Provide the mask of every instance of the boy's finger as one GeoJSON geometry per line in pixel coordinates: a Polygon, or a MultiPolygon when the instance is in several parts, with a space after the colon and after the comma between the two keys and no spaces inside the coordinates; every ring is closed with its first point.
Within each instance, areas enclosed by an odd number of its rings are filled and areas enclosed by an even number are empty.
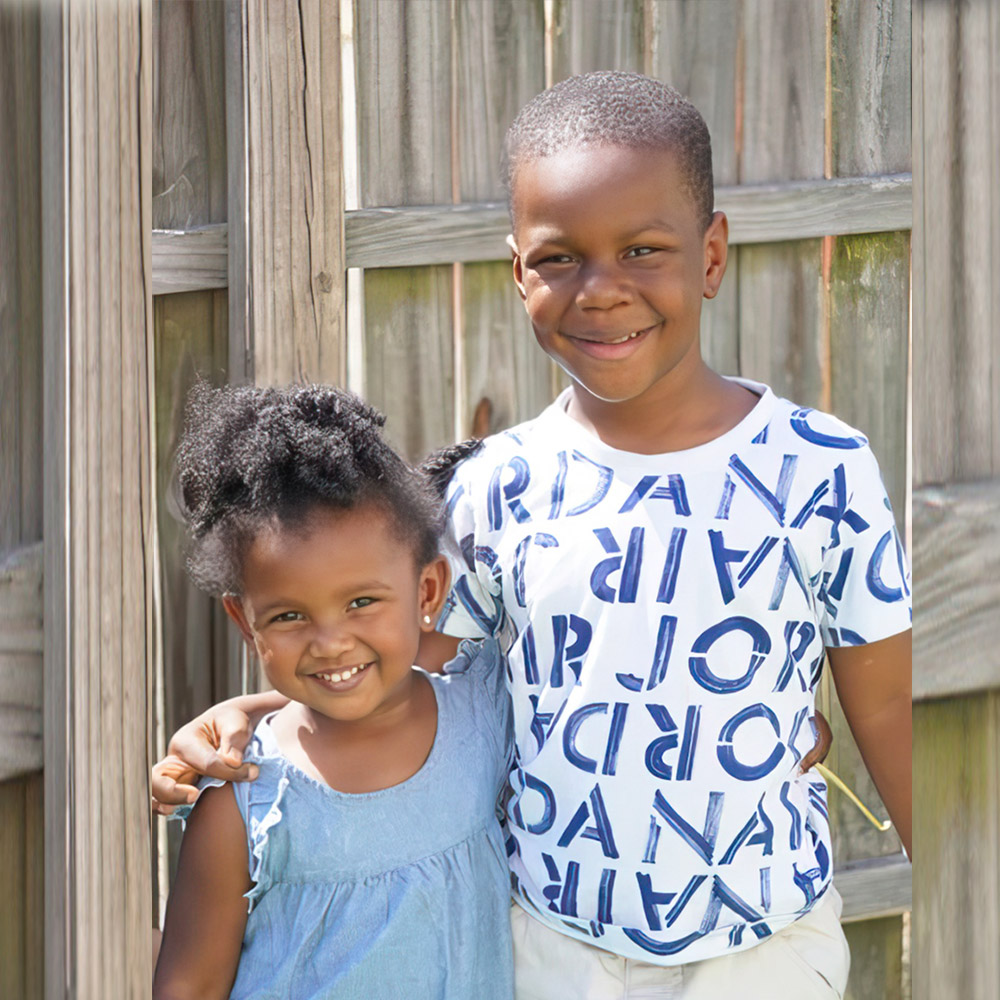
{"type": "MultiPolygon", "coordinates": [[[[153,801],[172,810],[172,806],[190,804],[196,800],[198,795],[198,789],[192,785],[177,781],[174,777],[160,772],[154,767],[151,784],[153,801]]],[[[166,816],[170,813],[162,813],[166,816]]]]}
{"type": "MultiPolygon", "coordinates": [[[[226,781],[240,782],[250,780],[255,780],[258,775],[259,770],[256,764],[245,763],[235,767],[231,756],[229,760],[222,757],[221,752],[212,755],[203,772],[206,776],[226,781]]],[[[242,754],[237,752],[235,761],[242,761],[242,754]]]]}
{"type": "Polygon", "coordinates": [[[822,714],[817,711],[814,717],[814,723],[817,735],[815,744],[803,758],[800,764],[800,773],[804,773],[817,763],[825,761],[833,742],[832,732],[828,722],[822,714]]]}

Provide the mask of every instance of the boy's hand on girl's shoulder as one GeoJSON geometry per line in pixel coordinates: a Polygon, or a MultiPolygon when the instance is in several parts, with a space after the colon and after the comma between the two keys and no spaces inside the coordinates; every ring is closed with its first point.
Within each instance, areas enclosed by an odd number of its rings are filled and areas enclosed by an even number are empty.
{"type": "Polygon", "coordinates": [[[180,728],[171,739],[165,757],[154,765],[152,772],[152,810],[158,814],[169,815],[177,805],[189,805],[198,798],[197,780],[201,775],[228,781],[254,780],[259,772],[256,765],[242,763],[243,752],[252,734],[250,719],[246,713],[236,707],[223,704],[215,707],[180,728]]]}
{"type": "Polygon", "coordinates": [[[800,763],[800,773],[804,773],[816,764],[824,762],[832,745],[833,740],[831,727],[822,713],[817,710],[814,717],[817,734],[816,741],[812,749],[805,755],[800,763]]]}

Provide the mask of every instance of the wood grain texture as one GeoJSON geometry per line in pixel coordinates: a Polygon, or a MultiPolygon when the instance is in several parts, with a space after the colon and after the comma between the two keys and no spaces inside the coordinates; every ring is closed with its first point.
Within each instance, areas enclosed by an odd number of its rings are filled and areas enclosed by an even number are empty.
{"type": "MultiPolygon", "coordinates": [[[[500,170],[501,149],[506,128],[524,103],[544,88],[544,4],[534,0],[501,5],[479,1],[456,6],[455,33],[458,195],[464,202],[503,198],[503,185],[500,170]]],[[[467,264],[461,268],[460,350],[456,354],[456,405],[459,409],[456,436],[460,438],[471,434],[474,413],[483,400],[489,400],[490,420],[484,429],[492,433],[535,415],[551,400],[552,364],[538,347],[512,280],[508,249],[503,245],[499,263],[467,264]]]]}
{"type": "Polygon", "coordinates": [[[152,567],[153,520],[150,401],[151,311],[151,4],[69,4],[43,8],[41,42],[45,389],[44,613],[45,617],[45,991],[52,1000],[69,996],[144,997],[149,989],[150,842],[148,812],[148,681],[155,631],[152,567]]]}
{"type": "Polygon", "coordinates": [[[41,365],[40,182],[38,12],[27,6],[4,5],[0,10],[0,149],[4,150],[5,167],[0,176],[0,356],[4,360],[0,366],[0,557],[4,550],[41,537],[42,450],[41,445],[42,384],[41,365]]]}
{"type": "Polygon", "coordinates": [[[40,542],[10,552],[0,559],[0,782],[41,768],[43,763],[42,742],[42,574],[43,552],[40,542]]]}
{"type": "Polygon", "coordinates": [[[248,373],[261,385],[303,381],[340,382],[343,371],[343,207],[340,123],[340,37],[338,4],[312,0],[276,4],[252,0],[242,10],[238,36],[242,46],[242,100],[229,114],[244,114],[243,147],[230,152],[245,165],[245,215],[229,222],[245,228],[233,245],[246,256],[232,263],[242,274],[238,284],[245,295],[247,322],[245,339],[253,358],[248,373]]]}
{"type": "MultiPolygon", "coordinates": [[[[402,4],[360,4],[355,6],[355,62],[357,69],[359,168],[362,205],[448,204],[453,198],[452,125],[452,41],[451,4],[428,0],[402,4]]],[[[365,337],[363,367],[365,397],[386,414],[388,435],[413,460],[455,438],[455,360],[452,267],[415,267],[406,269],[370,270],[364,276],[365,337]]],[[[432,261],[421,256],[410,263],[431,265],[432,261]]]]}
{"type": "Polygon", "coordinates": [[[229,281],[228,225],[223,223],[207,226],[199,226],[184,230],[154,230],[152,236],[152,290],[154,296],[189,291],[225,288],[229,281]]]}
{"type": "Polygon", "coordinates": [[[221,223],[227,219],[227,160],[224,88],[224,3],[206,3],[195,0],[161,0],[153,5],[153,226],[160,229],[185,229],[209,223],[221,223]]]}
{"type": "Polygon", "coordinates": [[[924,3],[915,6],[914,31],[914,209],[914,274],[919,275],[914,298],[914,484],[976,479],[1000,473],[1000,339],[995,335],[1000,322],[1000,199],[994,179],[1000,174],[1000,55],[1000,11],[988,0],[965,3],[924,3]]]}
{"type": "Polygon", "coordinates": [[[938,1000],[943,997],[990,998],[1000,995],[1000,880],[997,876],[997,845],[1000,841],[1000,775],[996,763],[1000,754],[1000,694],[995,692],[914,705],[913,765],[923,793],[916,796],[914,815],[914,883],[913,1000],[938,1000]]]}
{"type": "Polygon", "coordinates": [[[1000,475],[998,319],[1000,315],[1000,202],[994,182],[1000,163],[1000,73],[1000,14],[989,0],[940,3],[914,3],[913,31],[914,225],[913,236],[914,550],[916,598],[915,687],[919,695],[946,694],[991,685],[985,692],[921,703],[914,708],[915,850],[919,859],[914,886],[914,999],[935,1000],[942,996],[1000,996],[1000,787],[997,776],[1000,700],[992,667],[996,646],[980,601],[988,596],[997,555],[990,523],[997,509],[983,510],[977,492],[1000,475]]]}
{"type": "MultiPolygon", "coordinates": [[[[898,175],[721,187],[716,190],[716,208],[727,213],[731,230],[730,244],[770,243],[823,236],[909,229],[912,221],[910,176],[898,175]]],[[[501,260],[510,257],[504,241],[509,229],[509,217],[503,201],[449,205],[368,208],[345,214],[347,267],[368,267],[501,260]]]]}
{"type": "Polygon", "coordinates": [[[40,597],[43,469],[42,427],[40,94],[39,13],[37,5],[0,5],[0,145],[5,166],[0,175],[0,529],[0,697],[0,855],[5,861],[4,901],[0,909],[0,996],[41,1000],[44,963],[44,931],[40,929],[43,906],[42,798],[40,773],[5,781],[5,777],[41,767],[42,638],[40,597]]]}
{"type": "Polygon", "coordinates": [[[552,51],[551,82],[555,83],[572,75],[597,70],[622,70],[643,72],[648,69],[644,0],[603,0],[599,4],[586,0],[554,0],[552,22],[549,30],[553,33],[552,51]]]}
{"type": "Polygon", "coordinates": [[[846,923],[880,918],[900,914],[910,908],[912,897],[912,866],[903,853],[893,853],[887,856],[846,863],[836,869],[834,881],[844,900],[842,921],[846,923]]]}
{"type": "Polygon", "coordinates": [[[909,996],[903,985],[906,974],[903,943],[900,931],[902,918],[895,916],[868,920],[862,923],[850,922],[843,927],[851,954],[851,964],[855,974],[850,977],[844,1000],[903,1000],[909,996]],[[859,968],[865,970],[863,975],[856,974],[859,968]]]}
{"type": "Polygon", "coordinates": [[[1000,526],[996,523],[1000,506],[1000,479],[980,482],[924,487],[916,492],[913,500],[914,634],[914,699],[923,699],[955,696],[1000,687],[1000,587],[992,557],[1000,550],[1000,526]]]}
{"type": "MultiPolygon", "coordinates": [[[[712,3],[655,2],[646,7],[650,45],[650,74],[672,85],[693,102],[704,118],[711,134],[717,208],[728,213],[731,229],[730,244],[738,243],[742,235],[750,237],[782,216],[781,205],[762,206],[757,220],[741,215],[739,200],[745,193],[737,189],[730,197],[718,185],[731,187],[739,181],[738,95],[742,84],[741,52],[742,0],[720,0],[712,3]]],[[[724,280],[716,297],[702,303],[701,340],[702,356],[713,369],[730,375],[739,373],[739,268],[738,253],[730,252],[724,280]]],[[[744,210],[756,213],[758,209],[747,199],[744,210]]]]}

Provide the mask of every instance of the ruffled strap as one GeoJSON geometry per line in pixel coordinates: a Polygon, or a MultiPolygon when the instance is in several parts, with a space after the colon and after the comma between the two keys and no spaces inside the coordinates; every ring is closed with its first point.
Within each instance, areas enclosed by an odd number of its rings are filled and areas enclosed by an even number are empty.
{"type": "MultiPolygon", "coordinates": [[[[274,746],[267,719],[260,723],[243,756],[243,762],[256,764],[260,772],[254,781],[232,783],[234,797],[246,828],[249,872],[253,885],[245,895],[248,901],[248,912],[252,912],[256,903],[274,881],[268,863],[268,848],[270,833],[280,822],[283,817],[281,803],[289,784],[286,761],[274,746]]],[[[185,823],[198,800],[194,803],[177,807],[170,817],[185,823]]],[[[202,776],[198,782],[199,791],[211,787],[221,787],[228,783],[221,779],[202,776]]]]}

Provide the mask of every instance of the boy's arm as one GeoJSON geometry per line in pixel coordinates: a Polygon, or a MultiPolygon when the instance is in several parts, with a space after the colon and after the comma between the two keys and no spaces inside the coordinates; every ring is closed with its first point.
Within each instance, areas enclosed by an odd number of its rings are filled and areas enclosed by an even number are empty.
{"type": "Polygon", "coordinates": [[[844,646],[827,649],[838,697],[858,748],[907,853],[911,858],[912,747],[912,665],[911,632],[907,631],[882,640],[859,646],[844,646]]]}
{"type": "Polygon", "coordinates": [[[153,982],[153,1000],[214,1000],[228,997],[236,974],[247,917],[247,901],[243,895],[252,886],[247,869],[246,833],[231,786],[206,789],[189,819],[181,845],[177,875],[169,897],[163,936],[153,982]]]}
{"type": "Polygon", "coordinates": [[[154,811],[167,815],[178,805],[190,804],[199,796],[194,782],[202,775],[229,781],[253,780],[256,776],[256,767],[242,764],[242,753],[260,719],[269,712],[282,708],[289,700],[273,690],[259,694],[238,696],[213,706],[177,731],[168,744],[166,757],[155,765],[152,772],[152,794],[154,811]]]}

